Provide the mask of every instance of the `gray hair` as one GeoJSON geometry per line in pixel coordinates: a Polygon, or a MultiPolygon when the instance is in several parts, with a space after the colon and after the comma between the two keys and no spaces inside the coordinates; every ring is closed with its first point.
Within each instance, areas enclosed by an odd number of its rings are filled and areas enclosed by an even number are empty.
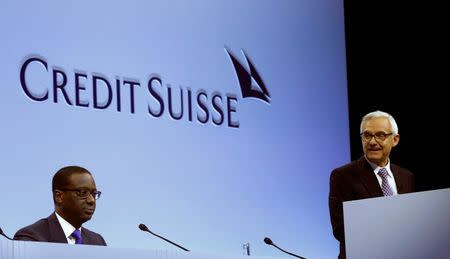
{"type": "Polygon", "coordinates": [[[364,132],[363,131],[363,125],[369,120],[375,118],[385,118],[389,121],[392,128],[392,132],[394,135],[398,135],[398,127],[396,122],[392,115],[391,115],[388,113],[382,111],[376,110],[378,111],[371,112],[365,115],[362,119],[360,126],[360,133],[364,132]]]}

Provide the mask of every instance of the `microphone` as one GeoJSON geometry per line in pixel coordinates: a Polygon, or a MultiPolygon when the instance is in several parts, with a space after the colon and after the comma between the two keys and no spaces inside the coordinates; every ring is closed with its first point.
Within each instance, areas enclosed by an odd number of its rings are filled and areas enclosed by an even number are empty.
{"type": "Polygon", "coordinates": [[[305,257],[299,256],[292,253],[286,251],[282,249],[275,244],[274,244],[270,238],[266,237],[265,236],[264,241],[267,245],[271,245],[275,247],[283,252],[295,257],[303,259],[307,259],[305,257]]]}
{"type": "Polygon", "coordinates": [[[0,226],[0,235],[1,235],[10,240],[13,241],[13,239],[12,239],[5,234],[1,228],[0,226]]]}
{"type": "Polygon", "coordinates": [[[176,246],[184,250],[184,251],[188,251],[189,253],[189,250],[169,240],[159,235],[154,233],[148,229],[148,227],[144,224],[140,223],[142,224],[138,224],[140,225],[138,226],[140,230],[151,233],[153,235],[166,241],[167,242],[171,243],[171,244],[176,246]]]}

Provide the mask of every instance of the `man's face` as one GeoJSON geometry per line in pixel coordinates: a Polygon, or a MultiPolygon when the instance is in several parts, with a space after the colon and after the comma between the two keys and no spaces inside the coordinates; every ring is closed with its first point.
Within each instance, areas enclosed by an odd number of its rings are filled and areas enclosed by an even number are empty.
{"type": "Polygon", "coordinates": [[[392,148],[398,144],[399,140],[399,135],[393,135],[391,126],[387,118],[374,118],[367,121],[363,127],[364,128],[363,133],[369,136],[373,135],[378,136],[385,134],[385,139],[383,140],[372,137],[370,139],[366,139],[362,138],[362,144],[364,153],[368,160],[380,166],[384,166],[387,164],[390,153],[392,148]]]}
{"type": "Polygon", "coordinates": [[[64,187],[64,190],[56,191],[55,198],[57,205],[57,211],[59,214],[76,228],[78,228],[85,222],[91,219],[96,207],[96,201],[91,193],[97,190],[94,180],[90,174],[86,173],[78,173],[70,176],[68,185],[64,187]]]}

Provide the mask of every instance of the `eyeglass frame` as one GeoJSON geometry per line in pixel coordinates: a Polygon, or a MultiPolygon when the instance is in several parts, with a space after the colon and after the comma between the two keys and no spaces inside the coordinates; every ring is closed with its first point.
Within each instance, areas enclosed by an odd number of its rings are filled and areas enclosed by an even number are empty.
{"type": "Polygon", "coordinates": [[[360,136],[362,140],[366,142],[370,142],[372,139],[373,138],[378,142],[382,142],[386,140],[389,136],[394,135],[394,133],[392,132],[388,133],[382,132],[376,132],[375,134],[371,134],[371,133],[365,131],[365,132],[360,133],[360,136]],[[377,135],[378,133],[378,137],[377,135]],[[367,138],[368,137],[370,138],[367,138]]]}
{"type": "Polygon", "coordinates": [[[91,191],[80,189],[59,189],[59,188],[55,190],[66,191],[70,191],[75,192],[77,196],[81,199],[87,199],[89,196],[90,195],[95,199],[93,200],[97,200],[101,197],[101,193],[103,192],[97,190],[95,191],[89,192],[91,191]],[[83,195],[82,192],[86,192],[86,195],[83,195]],[[96,197],[97,195],[97,199],[96,197]]]}

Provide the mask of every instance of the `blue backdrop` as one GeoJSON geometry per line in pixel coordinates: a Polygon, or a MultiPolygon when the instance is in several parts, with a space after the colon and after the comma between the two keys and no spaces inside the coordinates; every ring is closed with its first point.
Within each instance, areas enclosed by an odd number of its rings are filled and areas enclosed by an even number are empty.
{"type": "Polygon", "coordinates": [[[242,254],[242,244],[249,241],[253,255],[280,255],[279,251],[265,245],[262,240],[266,235],[284,249],[312,258],[331,258],[337,256],[338,246],[331,233],[328,210],[328,179],[332,168],[350,161],[343,6],[342,1],[294,0],[270,1],[200,1],[80,1],[4,1],[0,4],[1,58],[0,130],[2,177],[0,225],[11,235],[18,229],[52,213],[51,178],[58,169],[67,165],[80,165],[91,171],[102,194],[95,215],[85,226],[103,234],[109,246],[121,247],[177,249],[138,230],[138,223],[145,223],[154,231],[194,251],[216,254],[242,254]],[[227,50],[240,62],[252,77],[252,89],[262,93],[261,80],[270,94],[269,103],[257,98],[243,98],[237,74],[227,50]],[[248,60],[252,61],[260,80],[249,69],[248,60]]]}

